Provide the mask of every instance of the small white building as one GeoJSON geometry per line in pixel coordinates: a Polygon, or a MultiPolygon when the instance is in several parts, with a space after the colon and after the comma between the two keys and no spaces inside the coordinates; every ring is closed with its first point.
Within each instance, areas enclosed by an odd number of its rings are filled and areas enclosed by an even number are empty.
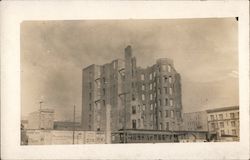
{"type": "Polygon", "coordinates": [[[31,129],[53,129],[54,125],[54,110],[52,109],[41,109],[38,111],[36,111],[29,114],[28,119],[28,127],[26,128],[31,129]]]}

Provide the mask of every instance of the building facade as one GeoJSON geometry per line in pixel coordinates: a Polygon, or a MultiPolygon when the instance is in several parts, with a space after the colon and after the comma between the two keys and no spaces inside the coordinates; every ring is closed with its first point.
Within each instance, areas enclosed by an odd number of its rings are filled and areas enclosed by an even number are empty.
{"type": "Polygon", "coordinates": [[[54,125],[54,110],[50,109],[41,109],[38,111],[36,111],[29,114],[28,119],[28,125],[27,129],[53,129],[54,125]]]}
{"type": "Polygon", "coordinates": [[[207,115],[207,111],[199,111],[197,112],[183,113],[183,130],[188,131],[208,131],[207,115]]]}
{"type": "Polygon", "coordinates": [[[231,107],[218,108],[216,109],[207,110],[208,118],[208,126],[209,132],[213,133],[213,132],[217,134],[218,135],[218,139],[221,140],[230,138],[233,140],[239,140],[239,106],[233,106],[231,107]]]}
{"type": "Polygon", "coordinates": [[[110,106],[110,115],[111,131],[116,131],[122,129],[141,129],[164,130],[168,130],[172,131],[179,130],[182,122],[182,112],[181,89],[181,78],[179,73],[175,69],[172,60],[166,58],[157,60],[156,64],[150,67],[145,68],[137,67],[136,63],[136,59],[132,54],[132,50],[131,45],[125,48],[125,59],[118,59],[103,65],[91,65],[83,69],[82,78],[82,120],[81,125],[84,130],[101,131],[105,130],[106,122],[106,112],[107,106],[110,106]]]}

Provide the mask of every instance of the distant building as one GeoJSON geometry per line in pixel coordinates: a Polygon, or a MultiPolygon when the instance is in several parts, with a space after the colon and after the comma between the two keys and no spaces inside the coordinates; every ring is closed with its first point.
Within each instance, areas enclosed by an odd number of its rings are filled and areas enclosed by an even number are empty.
{"type": "Polygon", "coordinates": [[[21,120],[21,125],[22,129],[27,129],[28,127],[28,120],[21,120]]]}
{"type": "Polygon", "coordinates": [[[223,141],[224,140],[239,140],[239,106],[231,106],[233,107],[229,107],[219,108],[215,109],[207,110],[208,118],[208,128],[210,133],[215,133],[218,135],[218,139],[223,141]]]}
{"type": "Polygon", "coordinates": [[[80,130],[80,122],[77,122],[73,123],[75,122],[63,121],[54,121],[54,129],[57,130],[71,130],[75,129],[76,130],[80,130]]]}
{"type": "Polygon", "coordinates": [[[207,111],[200,111],[198,112],[193,112],[187,113],[183,113],[183,130],[188,131],[208,131],[207,115],[207,111]]]}
{"type": "Polygon", "coordinates": [[[136,58],[132,56],[132,50],[131,46],[125,47],[125,59],[117,59],[109,63],[102,65],[91,65],[83,69],[82,80],[82,119],[81,123],[84,130],[90,130],[95,131],[99,130],[104,131],[106,124],[106,106],[110,104],[111,108],[110,112],[111,116],[110,122],[111,124],[111,131],[117,131],[121,129],[140,129],[163,130],[170,130],[168,131],[180,130],[180,126],[182,122],[181,80],[180,74],[175,69],[172,60],[166,58],[160,59],[153,66],[145,68],[137,67],[136,62],[136,58]]]}
{"type": "Polygon", "coordinates": [[[36,111],[29,114],[28,119],[28,127],[26,128],[31,129],[53,129],[54,125],[54,110],[50,109],[41,109],[38,111],[36,111]]]}

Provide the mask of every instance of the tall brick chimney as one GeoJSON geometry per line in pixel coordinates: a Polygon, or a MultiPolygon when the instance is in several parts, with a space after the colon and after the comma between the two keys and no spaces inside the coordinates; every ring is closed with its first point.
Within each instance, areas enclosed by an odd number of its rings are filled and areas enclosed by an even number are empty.
{"type": "Polygon", "coordinates": [[[132,55],[132,48],[129,44],[125,49],[125,59],[131,59],[132,55]]]}

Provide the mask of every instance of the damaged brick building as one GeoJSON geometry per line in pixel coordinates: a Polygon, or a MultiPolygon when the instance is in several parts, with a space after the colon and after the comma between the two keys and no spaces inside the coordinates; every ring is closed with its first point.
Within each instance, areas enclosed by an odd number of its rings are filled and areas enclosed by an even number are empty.
{"type": "Polygon", "coordinates": [[[124,59],[116,59],[111,62],[103,65],[91,65],[83,69],[82,76],[82,120],[81,125],[84,130],[100,131],[104,131],[106,126],[106,106],[110,106],[111,109],[110,114],[111,131],[116,131],[122,129],[132,129],[157,130],[176,131],[180,130],[182,121],[181,80],[180,74],[176,71],[172,60],[167,58],[158,59],[155,64],[149,67],[145,68],[138,67],[136,64],[136,59],[132,54],[132,49],[130,45],[125,48],[124,59]]]}

